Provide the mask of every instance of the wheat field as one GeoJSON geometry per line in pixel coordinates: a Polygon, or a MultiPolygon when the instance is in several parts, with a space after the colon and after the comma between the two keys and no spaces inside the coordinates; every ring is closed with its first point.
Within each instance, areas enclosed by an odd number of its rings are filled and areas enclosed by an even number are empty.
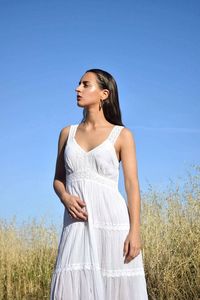
{"type": "MultiPolygon", "coordinates": [[[[161,192],[157,190],[150,185],[148,192],[141,193],[142,207],[142,225],[143,255],[149,298],[155,300],[195,300],[200,299],[200,166],[193,166],[194,169],[192,173],[189,172],[185,181],[181,186],[176,183],[170,182],[169,186],[165,192],[161,192]]],[[[36,300],[49,299],[50,283],[53,267],[56,256],[59,238],[59,229],[54,225],[47,225],[44,220],[32,220],[25,222],[19,226],[14,217],[12,221],[0,220],[0,300],[36,300]]]]}

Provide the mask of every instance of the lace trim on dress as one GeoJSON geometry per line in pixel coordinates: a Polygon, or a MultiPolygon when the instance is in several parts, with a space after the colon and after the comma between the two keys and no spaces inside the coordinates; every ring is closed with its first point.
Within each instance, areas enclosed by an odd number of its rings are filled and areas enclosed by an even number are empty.
{"type": "Polygon", "coordinates": [[[67,143],[71,141],[69,140],[72,140],[73,137],[75,132],[75,125],[70,125],[69,133],[68,136],[67,143]]]}
{"type": "Polygon", "coordinates": [[[92,224],[94,228],[102,229],[107,230],[129,230],[130,227],[129,224],[117,224],[107,223],[93,222],[92,224]]]}
{"type": "MultiPolygon", "coordinates": [[[[108,230],[121,231],[125,230],[126,231],[130,229],[130,224],[118,224],[120,223],[116,224],[103,222],[93,222],[91,219],[90,222],[90,226],[98,230],[108,230]]],[[[82,223],[82,226],[88,226],[88,222],[78,221],[77,220],[69,224],[63,228],[63,232],[68,232],[71,226],[81,226],[82,223]]]]}
{"type": "MultiPolygon", "coordinates": [[[[124,126],[116,125],[115,125],[111,131],[109,135],[106,140],[104,141],[109,140],[114,144],[124,126]]],[[[79,124],[73,124],[75,125],[71,125],[70,128],[68,139],[69,140],[73,139],[75,136],[76,131],[79,124]]],[[[90,152],[89,150],[88,152],[90,152]]]]}
{"type": "Polygon", "coordinates": [[[124,127],[124,126],[115,125],[114,129],[113,129],[108,138],[112,144],[114,144],[118,137],[121,131],[124,127]]]}
{"type": "Polygon", "coordinates": [[[112,180],[99,175],[99,174],[95,172],[91,172],[91,169],[86,169],[84,170],[76,171],[72,173],[67,175],[66,178],[66,182],[69,182],[83,180],[91,180],[95,181],[99,183],[105,184],[110,187],[117,189],[118,189],[118,183],[112,180]]]}
{"type": "Polygon", "coordinates": [[[78,270],[92,270],[99,271],[101,272],[103,276],[110,277],[132,276],[144,276],[144,270],[143,268],[125,269],[127,270],[118,269],[114,270],[104,269],[99,266],[100,265],[95,264],[91,264],[87,263],[89,264],[72,264],[67,266],[69,267],[57,267],[54,272],[54,274],[58,273],[63,272],[78,270]]]}

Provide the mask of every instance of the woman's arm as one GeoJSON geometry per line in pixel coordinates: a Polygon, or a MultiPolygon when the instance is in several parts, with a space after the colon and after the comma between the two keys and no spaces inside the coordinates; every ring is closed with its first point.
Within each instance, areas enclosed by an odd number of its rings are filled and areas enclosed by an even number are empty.
{"type": "Polygon", "coordinates": [[[68,138],[70,126],[69,126],[62,129],[59,136],[58,147],[58,151],[56,163],[55,174],[53,182],[53,187],[56,193],[65,207],[67,208],[70,215],[74,218],[78,220],[87,220],[88,215],[86,211],[82,210],[86,205],[84,201],[79,198],[78,196],[69,194],[66,190],[65,182],[66,178],[64,155],[65,146],[68,138]]]}
{"type": "Polygon", "coordinates": [[[122,141],[121,145],[121,149],[120,153],[122,164],[124,174],[124,178],[125,188],[127,194],[128,206],[130,221],[130,230],[131,232],[135,232],[139,231],[140,227],[140,190],[139,186],[137,166],[136,153],[136,147],[134,139],[132,134],[130,130],[126,128],[123,129],[123,134],[121,140],[122,141]]]}
{"type": "Polygon", "coordinates": [[[139,254],[141,246],[140,235],[140,207],[141,203],[140,196],[140,190],[139,186],[137,166],[136,151],[136,147],[134,139],[132,132],[127,128],[123,128],[120,139],[121,140],[120,155],[122,163],[124,178],[125,189],[127,194],[127,199],[128,203],[127,203],[130,221],[130,228],[128,238],[125,242],[124,250],[125,254],[129,254],[129,258],[130,258],[139,254]]]}
{"type": "Polygon", "coordinates": [[[53,187],[56,194],[57,194],[61,201],[64,205],[66,204],[66,200],[69,196],[69,195],[66,190],[65,185],[65,179],[66,173],[65,175],[64,158],[64,152],[65,144],[66,144],[69,132],[69,126],[64,128],[63,128],[60,133],[58,143],[57,159],[56,162],[55,173],[53,183],[53,187]]]}

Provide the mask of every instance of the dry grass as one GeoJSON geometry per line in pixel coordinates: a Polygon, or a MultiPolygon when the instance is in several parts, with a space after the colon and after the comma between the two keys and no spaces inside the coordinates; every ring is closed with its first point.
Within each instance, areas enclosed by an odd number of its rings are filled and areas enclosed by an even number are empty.
{"type": "Polygon", "coordinates": [[[182,182],[182,188],[178,185],[171,184],[167,192],[162,193],[151,189],[143,196],[142,230],[144,246],[144,258],[145,268],[148,286],[149,299],[168,300],[195,300],[200,299],[200,166],[194,166],[194,172],[192,175],[189,173],[185,183],[182,182]]]}
{"type": "Polygon", "coordinates": [[[49,299],[49,284],[56,253],[56,245],[58,241],[58,236],[56,228],[54,226],[50,227],[45,225],[42,220],[40,224],[33,220],[30,222],[19,227],[16,224],[15,220],[7,224],[4,220],[0,222],[0,300],[24,300],[49,299]]]}
{"type": "MultiPolygon", "coordinates": [[[[162,300],[195,300],[200,299],[200,189],[200,167],[196,165],[194,175],[189,173],[185,183],[182,188],[178,185],[171,184],[166,192],[154,191],[151,186],[148,192],[142,195],[143,210],[142,211],[142,232],[144,248],[143,253],[147,283],[148,287],[149,299],[162,300]]],[[[33,220],[18,227],[14,219],[13,222],[0,221],[0,300],[17,300],[48,299],[49,295],[50,283],[52,271],[56,255],[59,235],[55,226],[48,226],[43,222],[37,222],[33,220]]]]}

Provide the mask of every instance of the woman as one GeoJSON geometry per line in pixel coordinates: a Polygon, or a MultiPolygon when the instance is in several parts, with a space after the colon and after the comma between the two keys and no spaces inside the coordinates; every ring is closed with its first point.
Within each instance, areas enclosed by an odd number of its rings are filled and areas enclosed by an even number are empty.
{"type": "Polygon", "coordinates": [[[116,82],[110,74],[100,69],[92,69],[85,72],[76,89],[78,106],[84,108],[83,112],[84,116],[80,124],[76,124],[63,128],[60,133],[58,145],[58,152],[54,182],[55,191],[65,208],[63,228],[58,249],[57,258],[51,284],[51,300],[147,300],[146,284],[141,251],[140,228],[140,197],[137,167],[135,143],[131,131],[122,124],[116,82]],[[122,164],[128,205],[118,189],[119,164],[121,160],[122,164]]]}

